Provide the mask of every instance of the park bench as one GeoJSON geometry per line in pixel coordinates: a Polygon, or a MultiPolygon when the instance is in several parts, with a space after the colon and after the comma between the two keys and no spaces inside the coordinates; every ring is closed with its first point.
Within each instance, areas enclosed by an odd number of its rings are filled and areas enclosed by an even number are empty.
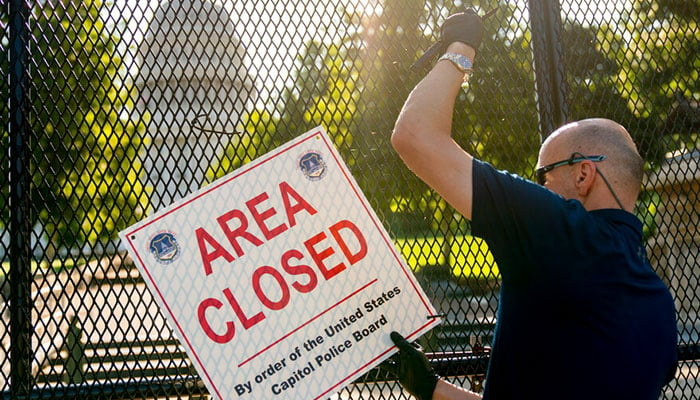
{"type": "Polygon", "coordinates": [[[63,347],[55,356],[46,360],[38,377],[38,384],[56,384],[60,383],[73,384],[104,382],[140,382],[146,380],[181,376],[188,377],[195,376],[196,372],[176,339],[139,340],[91,343],[85,342],[80,328],[73,322],[67,335],[63,347]]]}
{"type": "MultiPolygon", "coordinates": [[[[206,390],[178,340],[173,337],[169,329],[163,329],[164,320],[155,321],[157,312],[155,308],[137,311],[132,310],[130,315],[112,304],[124,304],[125,300],[118,297],[142,298],[141,306],[153,304],[151,295],[137,270],[132,263],[122,262],[122,258],[113,258],[92,266],[87,292],[74,297],[82,298],[89,304],[71,317],[69,326],[62,338],[61,345],[42,362],[37,378],[37,385],[58,388],[69,388],[99,390],[129,391],[142,397],[144,392],[161,393],[169,387],[175,392],[206,395],[206,390]],[[111,293],[118,298],[107,299],[105,293],[111,293]],[[141,325],[142,330],[131,325],[141,325]],[[112,328],[103,328],[111,323],[112,328]]],[[[438,364],[447,359],[460,358],[471,364],[476,350],[479,366],[484,355],[482,345],[490,343],[494,325],[493,319],[486,316],[479,318],[471,314],[469,318],[454,314],[454,310],[467,310],[486,309],[487,298],[473,295],[455,286],[436,302],[436,306],[451,311],[445,318],[445,322],[434,330],[430,347],[446,353],[435,354],[441,358],[435,360],[438,364]],[[469,350],[469,355],[454,353],[454,349],[469,350]]]]}
{"type": "Polygon", "coordinates": [[[123,297],[144,299],[138,307],[152,304],[150,294],[138,272],[132,263],[122,262],[122,257],[99,261],[98,268],[90,267],[92,275],[86,292],[80,295],[88,304],[85,309],[72,315],[69,326],[61,338],[63,343],[44,359],[36,376],[37,386],[57,388],[69,393],[79,393],[80,397],[89,398],[87,391],[94,392],[95,397],[102,397],[104,393],[120,393],[125,396],[156,397],[174,393],[191,394],[190,398],[205,398],[207,392],[179,341],[175,339],[160,317],[152,315],[155,309],[128,311],[113,304],[124,304],[123,297]],[[105,295],[110,292],[116,299],[105,295]]]}

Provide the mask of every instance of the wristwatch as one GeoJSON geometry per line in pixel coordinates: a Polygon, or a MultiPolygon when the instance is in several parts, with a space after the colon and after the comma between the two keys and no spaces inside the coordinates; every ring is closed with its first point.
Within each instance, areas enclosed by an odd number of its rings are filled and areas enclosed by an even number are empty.
{"type": "Polygon", "coordinates": [[[461,72],[464,73],[463,81],[466,82],[469,78],[472,72],[472,64],[466,56],[456,53],[447,52],[440,57],[437,61],[447,60],[451,61],[454,66],[461,72]]]}

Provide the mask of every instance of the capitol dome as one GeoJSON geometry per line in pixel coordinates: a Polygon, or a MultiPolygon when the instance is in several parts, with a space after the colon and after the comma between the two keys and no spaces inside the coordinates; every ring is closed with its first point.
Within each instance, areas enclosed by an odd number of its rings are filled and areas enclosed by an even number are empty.
{"type": "Polygon", "coordinates": [[[137,51],[138,71],[134,80],[139,92],[137,107],[147,118],[150,144],[143,161],[148,175],[145,183],[153,189],[153,202],[157,209],[201,187],[206,170],[240,127],[246,111],[251,110],[256,100],[254,79],[249,74],[245,64],[246,48],[240,41],[230,14],[221,6],[206,0],[170,0],[160,4],[137,51]]]}

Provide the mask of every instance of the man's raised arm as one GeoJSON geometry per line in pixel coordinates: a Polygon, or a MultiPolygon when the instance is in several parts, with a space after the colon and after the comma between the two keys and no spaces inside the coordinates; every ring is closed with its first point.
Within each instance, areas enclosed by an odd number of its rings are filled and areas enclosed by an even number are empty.
{"type": "Polygon", "coordinates": [[[483,34],[483,20],[470,10],[464,13],[456,14],[447,19],[443,25],[441,33],[441,40],[446,51],[426,77],[416,86],[407,99],[395,125],[392,137],[392,145],[409,168],[466,218],[471,219],[472,207],[472,156],[464,151],[451,137],[452,120],[455,100],[465,78],[468,74],[483,34]]]}

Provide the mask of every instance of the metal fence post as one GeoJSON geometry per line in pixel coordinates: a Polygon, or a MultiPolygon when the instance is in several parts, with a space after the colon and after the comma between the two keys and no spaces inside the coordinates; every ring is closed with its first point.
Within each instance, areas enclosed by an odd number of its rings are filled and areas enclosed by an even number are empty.
{"type": "Polygon", "coordinates": [[[9,48],[10,81],[9,108],[10,114],[10,245],[9,249],[11,300],[10,308],[11,343],[10,347],[11,369],[10,385],[12,398],[27,397],[31,388],[31,363],[32,359],[31,346],[31,233],[30,210],[29,128],[28,73],[28,18],[29,14],[28,3],[23,0],[12,0],[9,9],[10,50],[9,48]]]}
{"type": "Polygon", "coordinates": [[[562,40],[562,29],[560,7],[559,0],[528,0],[529,4],[536,91],[537,95],[537,105],[539,117],[540,135],[542,142],[555,129],[567,121],[566,90],[562,40]]]}

